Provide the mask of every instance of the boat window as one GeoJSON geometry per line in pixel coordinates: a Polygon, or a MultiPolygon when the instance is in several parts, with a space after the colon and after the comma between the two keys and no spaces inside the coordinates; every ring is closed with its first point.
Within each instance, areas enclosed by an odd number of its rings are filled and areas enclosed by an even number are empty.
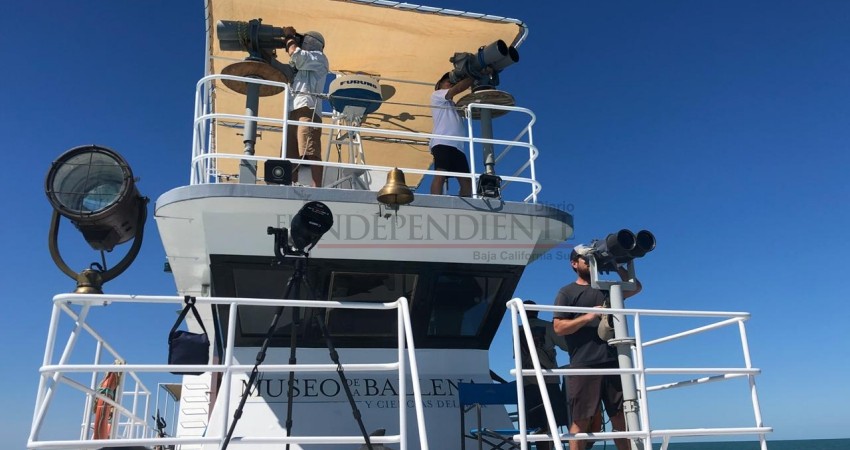
{"type": "MultiPolygon", "coordinates": [[[[522,266],[428,262],[325,259],[312,261],[307,267],[305,282],[301,286],[299,298],[349,302],[393,302],[403,296],[409,300],[413,336],[419,348],[488,348],[505,312],[505,303],[512,295],[522,271],[522,266]]],[[[394,348],[397,344],[397,311],[309,308],[298,308],[301,320],[296,345],[312,348],[326,348],[326,343],[317,326],[316,317],[320,317],[334,338],[334,345],[340,348],[394,348]]],[[[274,258],[225,255],[211,255],[211,294],[216,297],[283,299],[294,264],[275,264],[274,258]]],[[[256,306],[240,305],[236,316],[235,345],[245,347],[262,345],[275,312],[276,306],[256,306]]],[[[285,308],[269,346],[289,348],[292,325],[292,308],[285,308]]],[[[218,307],[220,322],[225,328],[231,315],[230,305],[222,305],[218,307]]]]}
{"type": "MultiPolygon", "coordinates": [[[[416,287],[417,275],[397,273],[374,273],[332,272],[328,294],[328,300],[344,302],[370,302],[379,303],[392,302],[404,297],[411,301],[416,287]]],[[[380,310],[333,309],[328,311],[326,318],[326,325],[330,334],[336,336],[397,336],[397,310],[380,310]]]]}
{"type": "Polygon", "coordinates": [[[442,274],[437,277],[433,290],[432,301],[433,305],[428,326],[428,336],[475,336],[479,331],[498,291],[502,282],[502,278],[470,275],[442,274]]]}
{"type": "MultiPolygon", "coordinates": [[[[266,269],[246,268],[234,268],[233,273],[235,281],[235,296],[242,298],[254,298],[285,299],[288,281],[292,273],[292,268],[272,268],[266,269]]],[[[273,318],[276,308],[272,307],[252,306],[244,306],[239,309],[238,319],[243,334],[250,336],[265,336],[273,318]]],[[[292,308],[285,308],[276,328],[276,334],[288,335],[292,326],[292,308]]],[[[301,286],[301,293],[305,294],[306,286],[301,286]]]]}

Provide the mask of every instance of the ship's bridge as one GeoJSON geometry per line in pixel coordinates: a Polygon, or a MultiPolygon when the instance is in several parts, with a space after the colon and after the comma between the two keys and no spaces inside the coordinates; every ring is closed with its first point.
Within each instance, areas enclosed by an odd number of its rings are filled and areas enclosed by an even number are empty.
{"type": "MultiPolygon", "coordinates": [[[[228,3],[212,2],[209,12],[207,74],[198,82],[195,99],[190,184],[165,193],[157,200],[155,216],[178,291],[185,295],[251,298],[284,298],[293,263],[277,264],[274,241],[267,228],[289,227],[293,216],[309,201],[323,202],[331,211],[334,224],[311,252],[305,275],[311,289],[302,289],[300,298],[369,302],[408,300],[419,347],[487,349],[525,267],[572,236],[572,216],[555,200],[541,201],[542,186],[536,175],[537,148],[533,139],[534,112],[516,103],[505,74],[522,68],[517,51],[528,30],[517,20],[445,11],[412,12],[394,7],[370,7],[334,1],[287,5],[285,18],[276,3],[256,2],[248,12],[228,9],[228,3]],[[288,25],[322,33],[331,73],[322,92],[313,92],[321,118],[321,157],[317,160],[287,158],[286,144],[299,122],[290,119],[291,73],[284,54],[251,58],[238,34],[262,25],[266,32],[288,25]],[[449,58],[481,56],[496,68],[455,99],[466,126],[463,136],[434,135],[430,99],[438,79],[447,71],[466,76],[449,58]],[[432,137],[455,141],[470,163],[469,173],[435,170],[429,146],[432,137]],[[433,176],[469,179],[473,187],[472,197],[457,197],[457,181],[449,180],[448,195],[430,195],[433,176]],[[404,202],[388,201],[380,192],[389,184],[406,198],[404,202]],[[358,44],[353,36],[380,37],[381,46],[358,44]],[[311,166],[322,166],[322,181],[312,184],[311,166]],[[410,41],[410,32],[427,40],[428,45],[410,41]],[[294,172],[300,171],[299,184],[292,182],[294,172]]],[[[324,320],[340,347],[392,347],[395,317],[374,315],[368,320],[331,312],[324,320]]],[[[259,346],[266,333],[268,309],[261,306],[239,309],[236,345],[259,346]]],[[[302,327],[298,345],[324,346],[317,331],[302,327]]],[[[288,345],[290,317],[284,316],[273,345],[288,345]]],[[[225,305],[212,312],[225,323],[230,313],[225,305]]]]}
{"type": "MultiPolygon", "coordinates": [[[[539,203],[540,184],[535,177],[535,161],[539,152],[532,141],[533,112],[520,107],[478,101],[493,96],[493,91],[466,95],[462,112],[469,118],[468,136],[455,138],[469,152],[470,173],[445,173],[423,165],[416,159],[428,154],[428,139],[437,135],[411,130],[391,130],[369,124],[373,115],[380,115],[382,105],[353,120],[343,98],[331,99],[346,112],[334,110],[324,114],[322,141],[327,150],[321,161],[287,160],[283,146],[288,132],[288,83],[212,74],[198,83],[191,184],[164,194],[157,202],[156,219],[180,293],[229,297],[285,298],[286,282],[293,270],[291,264],[275,264],[273,240],[266,228],[285,226],[307,201],[322,201],[333,213],[334,225],[312,251],[307,271],[312,299],[388,302],[404,296],[410,302],[415,336],[421,348],[488,348],[525,266],[560,244],[572,234],[572,217],[561,207],[539,203]],[[203,99],[223,81],[272,86],[282,92],[278,109],[269,108],[255,116],[242,111],[211,111],[203,99]],[[490,158],[500,183],[496,195],[476,191],[468,198],[451,195],[430,195],[422,182],[435,174],[472,178],[474,187],[485,170],[483,154],[490,158]],[[414,200],[406,205],[389,205],[378,202],[378,192],[387,182],[387,173],[397,167],[406,174],[414,200]],[[289,184],[265,166],[281,168],[322,164],[326,180],[320,188],[289,184]],[[254,121],[258,131],[254,155],[246,155],[234,136],[254,121]],[[519,127],[511,139],[500,139],[491,129],[480,129],[481,117],[519,127]],[[377,159],[373,164],[371,146],[384,150],[377,159]],[[398,161],[382,160],[389,148],[398,161]]],[[[355,320],[348,311],[345,317],[329,314],[326,322],[340,346],[379,347],[394,345],[395,317],[372,315],[369,320],[355,320]]],[[[259,346],[266,333],[267,307],[240,309],[236,345],[259,346]]],[[[318,330],[304,329],[299,345],[324,345],[318,330]]],[[[274,345],[287,345],[289,332],[284,324],[274,345]]],[[[416,117],[429,117],[428,105],[411,105],[419,108],[416,117]]],[[[218,312],[226,322],[229,308],[223,306],[218,312]]],[[[309,171],[300,178],[310,180],[309,171]]]]}

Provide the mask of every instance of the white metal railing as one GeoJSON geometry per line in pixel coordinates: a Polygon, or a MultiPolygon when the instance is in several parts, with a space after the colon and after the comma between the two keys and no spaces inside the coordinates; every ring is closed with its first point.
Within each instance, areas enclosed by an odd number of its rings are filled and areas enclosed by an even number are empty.
{"type": "MultiPolygon", "coordinates": [[[[217,162],[223,160],[252,161],[256,162],[281,159],[286,159],[287,125],[299,125],[297,121],[287,120],[289,109],[286,99],[289,95],[289,84],[258,79],[216,74],[203,77],[196,86],[193,144],[191,165],[190,184],[205,184],[222,182],[222,178],[239,178],[234,174],[224,174],[219,171],[217,162]],[[213,81],[231,80],[278,87],[284,89],[280,99],[280,108],[254,117],[245,115],[243,111],[212,111],[213,81]],[[216,126],[225,121],[242,124],[248,121],[256,121],[258,125],[282,134],[281,147],[275,155],[245,155],[242,148],[218,148],[216,137],[216,126]]],[[[465,107],[467,117],[472,117],[476,110],[486,109],[515,112],[514,117],[527,117],[527,121],[513,119],[520,130],[513,139],[486,139],[475,134],[472,121],[468,121],[468,136],[457,137],[412,131],[383,129],[334,123],[312,123],[311,126],[323,129],[324,139],[330,139],[341,131],[357,133],[375,138],[415,140],[425,146],[430,138],[440,138],[469,144],[470,173],[447,172],[413,167],[391,166],[381,166],[329,161],[296,160],[298,164],[306,166],[315,165],[338,169],[337,173],[341,174],[343,169],[387,172],[396,167],[409,174],[453,176],[471,178],[473,187],[473,195],[476,195],[478,177],[483,174],[476,169],[475,156],[480,153],[477,149],[486,145],[494,145],[504,197],[506,187],[514,183],[529,186],[528,194],[519,193],[518,200],[535,203],[542,186],[536,179],[535,162],[539,153],[533,142],[532,127],[536,120],[535,114],[526,108],[476,103],[471,103],[465,107]],[[519,156],[511,150],[516,148],[527,149],[527,157],[519,156]]],[[[422,108],[429,108],[429,105],[415,105],[422,108]]],[[[326,180],[326,184],[332,184],[335,180],[326,180]]],[[[328,97],[324,93],[318,97],[328,97]]]]}
{"type": "Polygon", "coordinates": [[[572,440],[630,438],[642,440],[644,448],[652,449],[651,440],[659,437],[662,441],[662,450],[666,450],[672,437],[705,436],[758,435],[761,450],[767,450],[766,433],[772,432],[772,428],[764,426],[756,389],[755,378],[761,370],[752,366],[744,322],[749,318],[749,314],[742,312],[719,312],[639,309],[606,309],[606,313],[628,316],[633,316],[634,342],[631,346],[634,368],[604,369],[575,369],[567,368],[543,370],[535,349],[527,316],[527,310],[538,311],[585,313],[600,313],[598,308],[533,305],[524,305],[521,299],[516,298],[507,302],[512,320],[513,355],[520,355],[521,343],[519,332],[523,333],[533,365],[533,369],[522,369],[521,358],[515,358],[515,367],[510,373],[519,379],[523,376],[534,376],[541,394],[550,430],[558,430],[545,383],[545,377],[552,377],[610,374],[629,374],[637,378],[637,396],[641,429],[596,433],[526,434],[526,424],[523,381],[517,382],[518,398],[518,428],[522,432],[513,439],[521,444],[522,450],[527,450],[527,442],[552,440],[559,449],[563,440],[572,440]],[[648,393],[669,389],[695,386],[742,377],[747,378],[755,426],[704,428],[651,429],[648,393]],[[737,325],[739,333],[744,362],[742,367],[682,367],[654,368],[645,366],[644,349],[698,334],[737,325]],[[677,318],[717,318],[717,322],[646,341],[643,337],[641,318],[651,316],[677,318]],[[688,378],[676,382],[647,386],[647,378],[653,375],[709,375],[704,377],[688,378]]]}
{"type": "MultiPolygon", "coordinates": [[[[31,430],[27,445],[27,449],[89,449],[113,446],[133,446],[222,444],[231,421],[230,406],[231,377],[235,373],[250,373],[254,364],[235,364],[233,355],[238,307],[243,306],[294,306],[306,308],[375,310],[397,310],[398,334],[397,362],[340,364],[345,371],[384,371],[397,372],[399,377],[398,390],[399,398],[406,398],[408,367],[411,378],[418,381],[419,376],[407,299],[403,297],[394,302],[380,303],[211,297],[196,297],[196,305],[226,305],[231,307],[222,364],[190,365],[101,363],[103,350],[123,362],[123,358],[89,322],[92,311],[114,304],[182,305],[184,298],[173,296],[142,296],[62,294],[53,298],[53,306],[31,430]],[[223,378],[218,396],[223,408],[221,434],[216,435],[207,431],[202,437],[156,437],[155,424],[144,419],[151,416],[150,406],[151,392],[140,379],[145,373],[165,375],[171,372],[220,372],[223,378]],[[85,395],[82,430],[77,440],[40,439],[40,435],[45,428],[45,419],[60,385],[85,395]],[[89,439],[91,423],[90,409],[96,397],[114,407],[112,432],[109,439],[89,439]],[[95,384],[98,373],[119,372],[125,374],[115,401],[97,393],[95,384]],[[73,364],[69,362],[75,355],[79,339],[83,334],[95,340],[94,360],[92,364],[73,364]],[[61,356],[53,361],[62,315],[72,320],[73,325],[61,356]],[[91,373],[91,381],[88,385],[75,379],[91,373]],[[133,388],[125,389],[128,379],[133,380],[133,388]]],[[[303,436],[269,437],[235,436],[232,443],[365,444],[363,435],[350,436],[303,436]]],[[[262,364],[263,372],[337,372],[337,364],[262,364]]],[[[399,435],[369,437],[373,444],[399,444],[402,450],[407,449],[407,408],[401,407],[399,411],[399,435]]],[[[420,449],[428,450],[421,387],[415,381],[412,385],[420,449]]]]}

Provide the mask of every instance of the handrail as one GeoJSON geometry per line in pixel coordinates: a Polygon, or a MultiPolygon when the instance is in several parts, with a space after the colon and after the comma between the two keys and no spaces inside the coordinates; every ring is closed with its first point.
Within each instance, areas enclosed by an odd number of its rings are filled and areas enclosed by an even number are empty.
{"type": "MultiPolygon", "coordinates": [[[[220,74],[204,76],[196,85],[193,141],[190,177],[190,185],[222,182],[218,179],[223,176],[216,171],[218,159],[233,159],[255,161],[267,161],[273,159],[286,159],[285,146],[289,125],[298,125],[297,121],[288,120],[288,104],[285,100],[289,94],[289,84],[220,74]],[[218,80],[231,80],[283,88],[282,108],[277,116],[262,115],[248,116],[239,111],[213,111],[208,106],[212,104],[212,96],[207,93],[211,90],[212,82],[218,80]],[[282,133],[282,147],[279,154],[273,156],[257,155],[244,155],[241,148],[225,152],[216,147],[215,124],[223,119],[243,123],[250,121],[272,125],[282,133]]],[[[517,162],[517,166],[499,172],[503,182],[503,189],[512,183],[528,184],[531,192],[520,201],[536,203],[538,195],[542,188],[536,177],[535,161],[540,154],[533,142],[532,126],[536,123],[536,117],[528,108],[472,103],[465,108],[470,115],[473,109],[487,109],[516,112],[529,119],[520,123],[521,129],[513,140],[483,138],[474,134],[471,120],[468,125],[468,136],[449,136],[430,133],[395,129],[391,130],[338,123],[315,123],[310,126],[322,129],[326,137],[341,132],[355,132],[365,136],[414,139],[425,144],[434,137],[469,144],[470,173],[456,173],[410,167],[398,167],[405,172],[422,175],[437,175],[470,178],[474,181],[481,175],[475,168],[476,145],[496,145],[505,147],[497,156],[500,162],[509,154],[511,149],[519,147],[528,149],[528,158],[517,162]]],[[[298,160],[299,164],[345,169],[355,168],[359,169],[388,171],[395,166],[369,166],[328,161],[298,160]]],[[[429,105],[420,105],[425,109],[429,105]]]]}
{"type": "MultiPolygon", "coordinates": [[[[758,435],[762,450],[767,450],[765,435],[773,430],[763,424],[755,386],[755,376],[761,373],[760,369],[752,368],[744,323],[750,317],[749,313],[741,312],[701,311],[607,308],[606,313],[634,316],[634,344],[630,347],[635,357],[635,367],[610,369],[590,368],[569,368],[543,369],[540,365],[527,318],[527,311],[566,312],[578,313],[599,312],[598,308],[553,306],[525,304],[518,297],[506,302],[511,314],[513,346],[514,355],[519,355],[521,342],[518,334],[523,331],[532,363],[532,369],[523,369],[520,358],[515,358],[515,368],[509,372],[518,379],[524,376],[535,376],[543,401],[550,429],[556,429],[549,396],[544,377],[613,374],[628,374],[637,377],[638,396],[641,419],[641,430],[636,430],[596,433],[554,434],[550,437],[543,435],[516,435],[514,440],[522,443],[522,449],[526,449],[526,440],[553,440],[559,447],[562,439],[570,440],[632,438],[644,440],[644,448],[651,448],[651,438],[662,438],[665,449],[671,437],[730,435],[758,435]],[[678,429],[654,429],[649,427],[648,392],[693,386],[739,378],[747,376],[756,425],[749,427],[678,429]],[[739,327],[744,358],[744,367],[644,367],[644,348],[734,325],[739,327]],[[643,342],[641,318],[645,316],[691,318],[695,317],[721,319],[717,322],[643,342]],[[679,381],[651,386],[646,386],[646,376],[659,374],[672,375],[709,375],[701,378],[689,378],[679,381]]],[[[525,430],[525,412],[523,383],[517,382],[519,402],[518,406],[519,430],[525,430]]]]}
{"type": "MultiPolygon", "coordinates": [[[[222,442],[229,423],[229,400],[233,374],[251,372],[253,365],[233,363],[237,311],[240,306],[297,306],[303,308],[378,310],[398,310],[398,361],[370,363],[341,363],[345,371],[397,372],[400,380],[399,388],[402,399],[407,398],[405,392],[408,367],[413,380],[419,379],[407,299],[402,297],[395,301],[382,303],[213,297],[196,297],[196,305],[229,305],[231,310],[224,361],[220,364],[192,365],[147,364],[100,364],[101,349],[105,349],[118,360],[125,360],[87,320],[92,310],[113,304],[131,303],[156,304],[182,304],[183,296],[146,296],[63,294],[54,297],[53,316],[44,362],[39,370],[41,378],[33,424],[27,446],[31,449],[81,449],[98,448],[114,445],[187,445],[222,442]],[[140,373],[163,373],[176,371],[221,372],[224,379],[218,394],[224,404],[222,434],[218,436],[208,434],[203,437],[156,437],[154,427],[148,424],[150,391],[139,378],[140,373]],[[39,440],[45,417],[59,384],[84,394],[87,398],[83,421],[84,428],[79,440],[39,440]],[[131,379],[136,381],[136,387],[113,400],[109,399],[90,387],[65,375],[102,372],[120,372],[130,374],[131,379]],[[87,419],[92,397],[100,398],[113,407],[116,418],[114,427],[121,429],[116,438],[96,440],[88,439],[87,427],[91,422],[87,419]],[[68,363],[82,331],[95,340],[96,354],[95,362],[91,364],[68,363]],[[58,363],[52,364],[52,351],[55,346],[61,312],[76,323],[65,349],[58,363]],[[135,415],[139,397],[145,398],[143,416],[135,415]],[[70,305],[78,305],[82,312],[76,313],[70,305]],[[131,407],[124,404],[124,400],[131,401],[131,407]]],[[[282,443],[365,444],[363,436],[341,436],[233,437],[234,443],[282,443]]],[[[262,364],[263,372],[335,372],[340,367],[336,364],[262,364]]],[[[412,383],[417,424],[421,450],[428,450],[420,383],[412,383]]],[[[406,407],[399,407],[399,435],[369,437],[372,443],[399,443],[402,450],[407,449],[406,422],[406,407]]],[[[124,378],[122,385],[130,380],[124,378]]]]}
{"type": "MultiPolygon", "coordinates": [[[[516,369],[510,373],[523,373],[517,377],[518,402],[517,406],[519,421],[520,438],[522,450],[527,450],[527,431],[525,411],[524,381],[521,376],[533,374],[536,378],[546,414],[549,430],[558,430],[543,374],[538,355],[533,346],[534,340],[531,333],[531,329],[524,309],[525,305],[520,301],[515,303],[512,299],[508,304],[512,312],[512,334],[513,338],[516,369]],[[523,331],[534,369],[528,374],[524,373],[519,355],[521,355],[519,332],[517,325],[517,317],[522,323],[523,331]],[[516,310],[521,311],[518,315],[516,310]]],[[[555,448],[563,448],[561,441],[561,436],[553,432],[552,436],[555,448]]]]}

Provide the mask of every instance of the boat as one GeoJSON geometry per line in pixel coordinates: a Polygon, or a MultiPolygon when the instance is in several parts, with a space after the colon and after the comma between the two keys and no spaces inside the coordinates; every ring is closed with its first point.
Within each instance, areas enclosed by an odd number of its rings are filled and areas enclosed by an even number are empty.
{"type": "MultiPolygon", "coordinates": [[[[129,163],[117,151],[93,144],[74,148],[57,158],[45,184],[55,211],[49,249],[59,268],[78,283],[75,292],[55,295],[27,449],[186,449],[239,448],[447,449],[496,443],[526,449],[540,440],[562,446],[571,440],[626,438],[640,448],[689,436],[753,435],[766,450],[765,435],[772,430],[762,423],[744,324],[747,313],[614,309],[610,312],[630,319],[635,336],[621,339],[632,360],[618,372],[637,381],[630,430],[571,434],[564,428],[554,434],[526,429],[523,390],[543,387],[546,377],[567,375],[571,369],[543,370],[534,355],[532,368],[516,365],[509,377],[533,376],[537,385],[495,382],[488,353],[505,315],[510,315],[513,346],[504,352],[518,354],[529,337],[527,312],[576,309],[524,303],[514,292],[524,272],[573,235],[573,217],[553,199],[545,203],[535,169],[534,113],[518,104],[495,75],[517,62],[529,28],[518,19],[380,0],[251,1],[207,0],[205,75],[196,84],[189,184],[161,193],[152,206],[137,190],[129,163]],[[333,77],[326,92],[312,93],[324,100],[321,161],[291,160],[285,157],[290,84],[281,49],[286,25],[322,33],[333,77]],[[652,429],[647,398],[652,392],[733,379],[747,380],[755,424],[721,428],[652,429]],[[428,101],[435,81],[446,71],[458,77],[476,77],[475,88],[457,102],[468,121],[468,136],[462,137],[472,168],[467,175],[434,170],[428,147],[432,125],[428,101]],[[98,319],[118,312],[133,315],[145,308],[155,308],[164,322],[187,330],[169,334],[205,349],[200,360],[171,359],[163,335],[161,358],[153,362],[133,360],[134,350],[119,348],[97,328],[98,319]],[[644,365],[643,349],[683,337],[738,326],[744,355],[742,367],[652,368],[644,365]],[[150,207],[176,288],[175,296],[104,293],[108,282],[124,272],[140,249],[150,207]],[[72,220],[95,251],[130,245],[122,261],[76,272],[65,264],[56,242],[62,217],[72,220]],[[646,338],[639,319],[652,316],[710,318],[716,322],[666,336],[646,338]],[[513,408],[502,404],[471,408],[461,393],[472,384],[487,387],[505,384],[515,391],[513,408]],[[65,394],[81,402],[83,414],[75,436],[49,436],[50,421],[68,418],[51,411],[65,394]],[[429,195],[421,184],[434,175],[469,177],[473,196],[429,195]],[[321,186],[293,184],[292,172],[323,166],[321,186]],[[651,375],[683,375],[684,379],[649,386],[651,375]]],[[[541,389],[552,430],[552,401],[541,389]]],[[[634,259],[625,262],[634,275],[634,259]]]]}

